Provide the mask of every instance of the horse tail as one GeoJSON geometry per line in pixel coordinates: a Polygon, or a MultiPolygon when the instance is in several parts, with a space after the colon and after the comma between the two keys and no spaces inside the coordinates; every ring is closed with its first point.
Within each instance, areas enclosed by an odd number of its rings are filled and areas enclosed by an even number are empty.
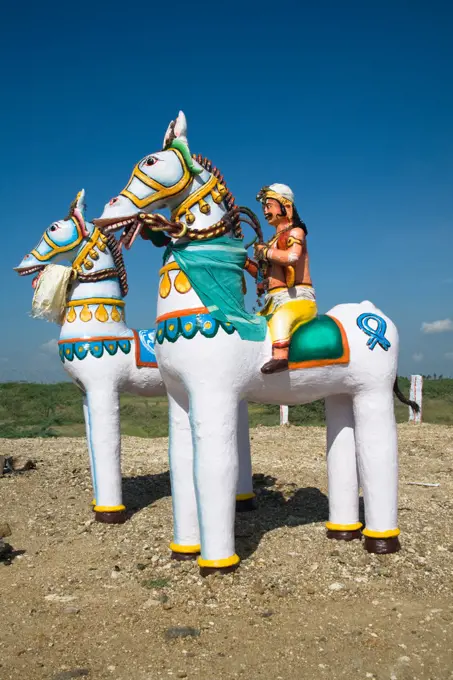
{"type": "Polygon", "coordinates": [[[403,403],[409,406],[413,409],[415,413],[419,413],[420,409],[419,405],[414,401],[406,398],[399,388],[398,382],[398,378],[396,377],[394,382],[393,391],[397,398],[403,403]]]}

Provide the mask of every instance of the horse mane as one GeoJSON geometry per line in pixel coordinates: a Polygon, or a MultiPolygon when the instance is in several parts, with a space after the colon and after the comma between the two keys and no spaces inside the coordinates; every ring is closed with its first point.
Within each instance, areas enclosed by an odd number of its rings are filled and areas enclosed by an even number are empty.
{"type": "Polygon", "coordinates": [[[113,258],[116,269],[118,273],[119,282],[122,296],[125,297],[128,292],[127,274],[121,249],[117,240],[113,233],[112,233],[107,236],[107,244],[113,258]]]}
{"type": "Polygon", "coordinates": [[[232,230],[236,238],[243,238],[243,233],[242,233],[240,216],[236,208],[234,196],[228,188],[221,172],[208,158],[204,157],[200,154],[197,155],[193,154],[193,158],[206,170],[216,177],[220,183],[224,185],[227,190],[227,193],[224,199],[223,199],[227,207],[227,211],[231,214],[232,230]]]}

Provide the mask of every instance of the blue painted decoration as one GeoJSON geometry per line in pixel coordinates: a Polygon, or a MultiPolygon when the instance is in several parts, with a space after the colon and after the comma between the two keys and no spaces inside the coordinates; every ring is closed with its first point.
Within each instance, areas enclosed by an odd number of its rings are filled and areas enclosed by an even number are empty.
{"type": "Polygon", "coordinates": [[[89,353],[96,358],[101,358],[104,353],[104,349],[111,356],[115,355],[119,348],[125,354],[129,353],[131,349],[131,339],[107,338],[103,338],[96,340],[91,340],[59,341],[59,352],[62,362],[67,361],[72,362],[75,356],[80,360],[84,360],[89,353]]]}
{"type": "Polygon", "coordinates": [[[161,321],[158,323],[155,340],[161,345],[165,339],[171,342],[175,342],[181,336],[187,339],[192,339],[199,332],[204,336],[208,338],[214,337],[217,333],[220,327],[228,334],[234,333],[236,329],[231,322],[221,322],[213,318],[212,315],[205,313],[172,318],[161,321]]]}
{"type": "Polygon", "coordinates": [[[391,347],[391,343],[385,336],[387,325],[385,320],[381,317],[372,313],[363,313],[357,319],[357,325],[363,332],[370,336],[369,340],[366,342],[370,350],[374,350],[376,344],[379,344],[383,350],[387,351],[391,347]],[[370,325],[370,321],[374,321],[376,325],[375,327],[370,325]]]}

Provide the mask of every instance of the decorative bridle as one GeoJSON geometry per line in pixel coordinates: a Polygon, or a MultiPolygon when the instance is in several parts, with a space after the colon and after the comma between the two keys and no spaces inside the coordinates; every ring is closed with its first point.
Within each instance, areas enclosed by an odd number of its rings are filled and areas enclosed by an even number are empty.
{"type": "MultiPolygon", "coordinates": [[[[146,228],[153,232],[163,232],[170,238],[179,238],[186,237],[192,241],[206,240],[224,235],[231,232],[237,238],[243,238],[241,223],[248,223],[256,233],[256,239],[259,243],[263,243],[263,234],[258,218],[249,208],[242,206],[236,206],[234,197],[227,187],[224,178],[219,169],[212,164],[210,160],[200,155],[192,155],[193,159],[213,176],[198,190],[189,196],[173,211],[171,220],[158,213],[151,214],[139,213],[138,218],[146,228]],[[190,225],[196,220],[190,210],[197,203],[202,214],[209,214],[211,206],[204,200],[210,193],[214,202],[218,204],[224,201],[227,208],[226,214],[216,223],[203,229],[191,229],[190,225]],[[186,219],[186,225],[177,219],[184,215],[186,219]]],[[[141,235],[146,239],[146,233],[141,235]]]]}
{"type": "Polygon", "coordinates": [[[128,292],[128,288],[127,275],[121,250],[118,242],[113,234],[106,235],[101,232],[99,228],[95,227],[93,233],[89,236],[82,213],[71,204],[70,213],[68,218],[72,219],[78,223],[82,232],[87,239],[87,241],[82,248],[72,263],[72,279],[84,283],[92,283],[118,277],[122,297],[126,296],[128,292]],[[99,255],[98,250],[103,252],[108,248],[112,256],[114,263],[114,267],[110,267],[90,273],[84,273],[82,268],[89,270],[94,267],[94,261],[99,260],[99,255]]]}

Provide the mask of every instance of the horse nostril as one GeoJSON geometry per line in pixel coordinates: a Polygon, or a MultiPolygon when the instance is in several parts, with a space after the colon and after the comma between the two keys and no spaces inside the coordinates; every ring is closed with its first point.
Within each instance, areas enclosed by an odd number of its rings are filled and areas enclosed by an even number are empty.
{"type": "Polygon", "coordinates": [[[113,205],[114,204],[118,201],[118,197],[115,197],[110,200],[109,205],[113,205]]]}

